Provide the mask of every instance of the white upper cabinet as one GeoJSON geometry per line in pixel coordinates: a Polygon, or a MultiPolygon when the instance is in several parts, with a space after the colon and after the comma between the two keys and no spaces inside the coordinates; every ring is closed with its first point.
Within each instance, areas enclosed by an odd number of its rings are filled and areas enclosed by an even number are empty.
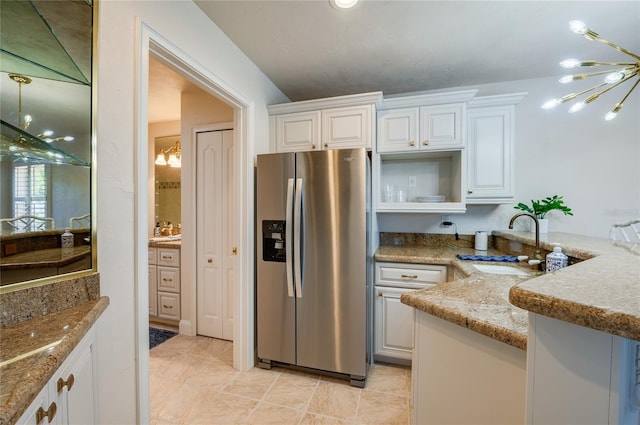
{"type": "Polygon", "coordinates": [[[469,102],[467,110],[467,162],[468,166],[467,177],[467,189],[466,200],[467,204],[490,204],[511,203],[514,199],[514,177],[513,173],[514,153],[514,124],[515,106],[527,93],[517,93],[505,95],[481,97],[473,99],[469,102]]]}
{"type": "Polygon", "coordinates": [[[355,148],[371,148],[373,137],[375,133],[375,118],[376,106],[382,99],[382,92],[344,96],[283,104],[269,106],[271,147],[277,152],[291,152],[330,149],[355,148]]]}
{"type": "Polygon", "coordinates": [[[477,90],[468,90],[446,93],[386,98],[377,114],[378,122],[377,152],[401,152],[458,149],[465,147],[464,123],[466,118],[466,102],[476,94],[477,90]]]}

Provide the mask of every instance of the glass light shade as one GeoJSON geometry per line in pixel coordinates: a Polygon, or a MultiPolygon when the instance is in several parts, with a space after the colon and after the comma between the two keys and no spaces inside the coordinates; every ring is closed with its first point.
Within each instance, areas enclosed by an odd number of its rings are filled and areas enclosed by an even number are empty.
{"type": "Polygon", "coordinates": [[[566,75],[562,77],[559,80],[560,83],[565,84],[572,82],[574,79],[573,75],[566,75]]]}
{"type": "Polygon", "coordinates": [[[65,136],[63,140],[69,142],[74,140],[75,138],[72,136],[65,136]]]}
{"type": "Polygon", "coordinates": [[[609,121],[613,119],[617,116],[617,112],[611,111],[609,111],[605,116],[605,120],[609,121]]]}
{"type": "Polygon", "coordinates": [[[24,116],[24,122],[25,124],[29,124],[31,123],[33,118],[32,117],[32,116],[27,114],[27,115],[24,116]]]}
{"type": "Polygon", "coordinates": [[[583,102],[578,102],[571,107],[568,112],[571,113],[573,113],[579,111],[585,107],[587,103],[583,102]]]}
{"type": "Polygon", "coordinates": [[[569,22],[570,29],[575,33],[580,34],[584,34],[589,30],[585,23],[581,21],[577,20],[573,20],[569,22]]]}
{"type": "Polygon", "coordinates": [[[181,167],[181,162],[177,157],[175,154],[171,154],[168,159],[167,164],[171,166],[172,167],[181,167]]]}
{"type": "Polygon", "coordinates": [[[55,133],[51,130],[47,130],[49,129],[45,130],[44,130],[42,134],[43,136],[48,137],[52,136],[55,133]]]}
{"type": "Polygon", "coordinates": [[[608,84],[612,84],[617,82],[624,78],[625,74],[626,73],[622,72],[617,71],[609,74],[605,77],[604,81],[608,84]]]}
{"type": "Polygon", "coordinates": [[[167,165],[167,162],[164,155],[159,153],[154,163],[157,165],[167,165]]]}
{"type": "Polygon", "coordinates": [[[557,98],[553,99],[552,99],[544,103],[541,107],[543,109],[551,109],[562,103],[562,100],[557,98]]]}
{"type": "Polygon", "coordinates": [[[559,65],[565,68],[573,68],[581,66],[582,62],[582,61],[575,59],[567,59],[560,62],[559,65]]]}
{"type": "Polygon", "coordinates": [[[330,0],[331,5],[337,8],[342,9],[348,9],[354,7],[358,2],[358,0],[330,0]]]}

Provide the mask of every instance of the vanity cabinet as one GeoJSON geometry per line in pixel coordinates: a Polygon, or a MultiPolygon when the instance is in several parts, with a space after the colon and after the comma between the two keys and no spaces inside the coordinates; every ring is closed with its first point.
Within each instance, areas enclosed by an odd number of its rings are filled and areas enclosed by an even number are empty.
{"type": "Polygon", "coordinates": [[[374,310],[374,355],[377,360],[399,363],[407,363],[411,361],[413,346],[413,327],[415,312],[413,308],[401,303],[400,298],[402,294],[446,282],[446,266],[392,263],[377,262],[375,268],[375,292],[376,300],[374,310]]]}
{"type": "Polygon", "coordinates": [[[59,425],[74,424],[92,424],[99,423],[97,412],[97,402],[98,390],[96,376],[97,367],[94,354],[95,332],[95,327],[92,327],[55,373],[17,422],[19,424],[55,424],[59,425]]]}
{"type": "Polygon", "coordinates": [[[466,107],[464,103],[457,103],[448,105],[440,105],[384,110],[378,112],[378,131],[377,152],[396,152],[438,150],[464,147],[463,121],[466,107]]]}
{"type": "Polygon", "coordinates": [[[269,106],[271,145],[275,148],[275,152],[290,152],[350,148],[371,148],[373,138],[375,134],[375,122],[376,104],[380,101],[382,96],[380,92],[371,93],[314,100],[269,106]]]}
{"type": "Polygon", "coordinates": [[[180,280],[180,249],[174,248],[149,247],[149,314],[155,319],[165,319],[173,322],[179,321],[181,316],[180,307],[180,293],[181,289],[180,280]]]}
{"type": "Polygon", "coordinates": [[[515,106],[527,93],[516,93],[507,95],[490,96],[474,98],[469,102],[467,110],[467,154],[468,158],[467,187],[466,200],[468,204],[489,204],[512,203],[514,199],[514,132],[515,106]]]}

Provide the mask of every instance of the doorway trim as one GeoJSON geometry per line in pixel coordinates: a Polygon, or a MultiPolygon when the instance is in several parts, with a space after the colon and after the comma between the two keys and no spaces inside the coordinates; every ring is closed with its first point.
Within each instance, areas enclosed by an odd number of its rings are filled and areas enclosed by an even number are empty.
{"type": "Polygon", "coordinates": [[[138,17],[136,23],[135,94],[135,189],[135,283],[135,309],[136,331],[135,335],[136,377],[136,410],[138,423],[150,423],[150,410],[148,327],[148,184],[149,157],[148,144],[148,115],[149,59],[150,55],[161,61],[205,91],[221,100],[234,108],[234,128],[236,149],[236,178],[239,195],[236,200],[239,217],[236,227],[238,250],[238,279],[234,296],[234,331],[233,362],[235,369],[246,370],[254,365],[254,331],[253,304],[254,294],[253,283],[254,267],[252,259],[253,247],[253,140],[255,115],[253,102],[234,87],[210,71],[138,17]]]}

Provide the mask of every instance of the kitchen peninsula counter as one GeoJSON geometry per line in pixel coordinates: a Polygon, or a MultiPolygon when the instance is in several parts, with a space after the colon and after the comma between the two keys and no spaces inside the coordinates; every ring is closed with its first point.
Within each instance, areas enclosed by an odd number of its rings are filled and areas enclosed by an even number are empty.
{"type": "MultiPolygon", "coordinates": [[[[419,310],[524,350],[527,344],[528,311],[631,339],[640,341],[640,256],[623,245],[604,239],[561,233],[551,233],[541,236],[540,246],[544,253],[552,250],[552,243],[559,242],[574,264],[557,272],[547,274],[537,273],[528,277],[483,273],[475,269],[471,264],[506,264],[518,267],[527,267],[512,263],[494,263],[459,260],[455,254],[478,254],[473,249],[456,247],[380,246],[373,259],[379,261],[424,264],[443,264],[457,268],[466,277],[403,295],[400,301],[419,310]]],[[[518,250],[535,245],[532,232],[493,231],[496,249],[487,251],[486,255],[519,254],[518,250]]]]}
{"type": "MultiPolygon", "coordinates": [[[[436,264],[456,267],[465,277],[406,294],[401,297],[402,302],[417,309],[507,344],[522,350],[526,350],[527,334],[527,312],[509,303],[509,289],[528,278],[511,275],[485,274],[474,268],[473,264],[487,264],[487,261],[470,261],[457,259],[456,254],[479,254],[474,249],[451,246],[443,247],[393,246],[380,246],[374,257],[375,261],[421,264],[436,264]]],[[[491,249],[481,255],[503,255],[505,254],[491,249]]],[[[526,268],[513,263],[492,262],[491,264],[505,264],[526,268]]]]}

